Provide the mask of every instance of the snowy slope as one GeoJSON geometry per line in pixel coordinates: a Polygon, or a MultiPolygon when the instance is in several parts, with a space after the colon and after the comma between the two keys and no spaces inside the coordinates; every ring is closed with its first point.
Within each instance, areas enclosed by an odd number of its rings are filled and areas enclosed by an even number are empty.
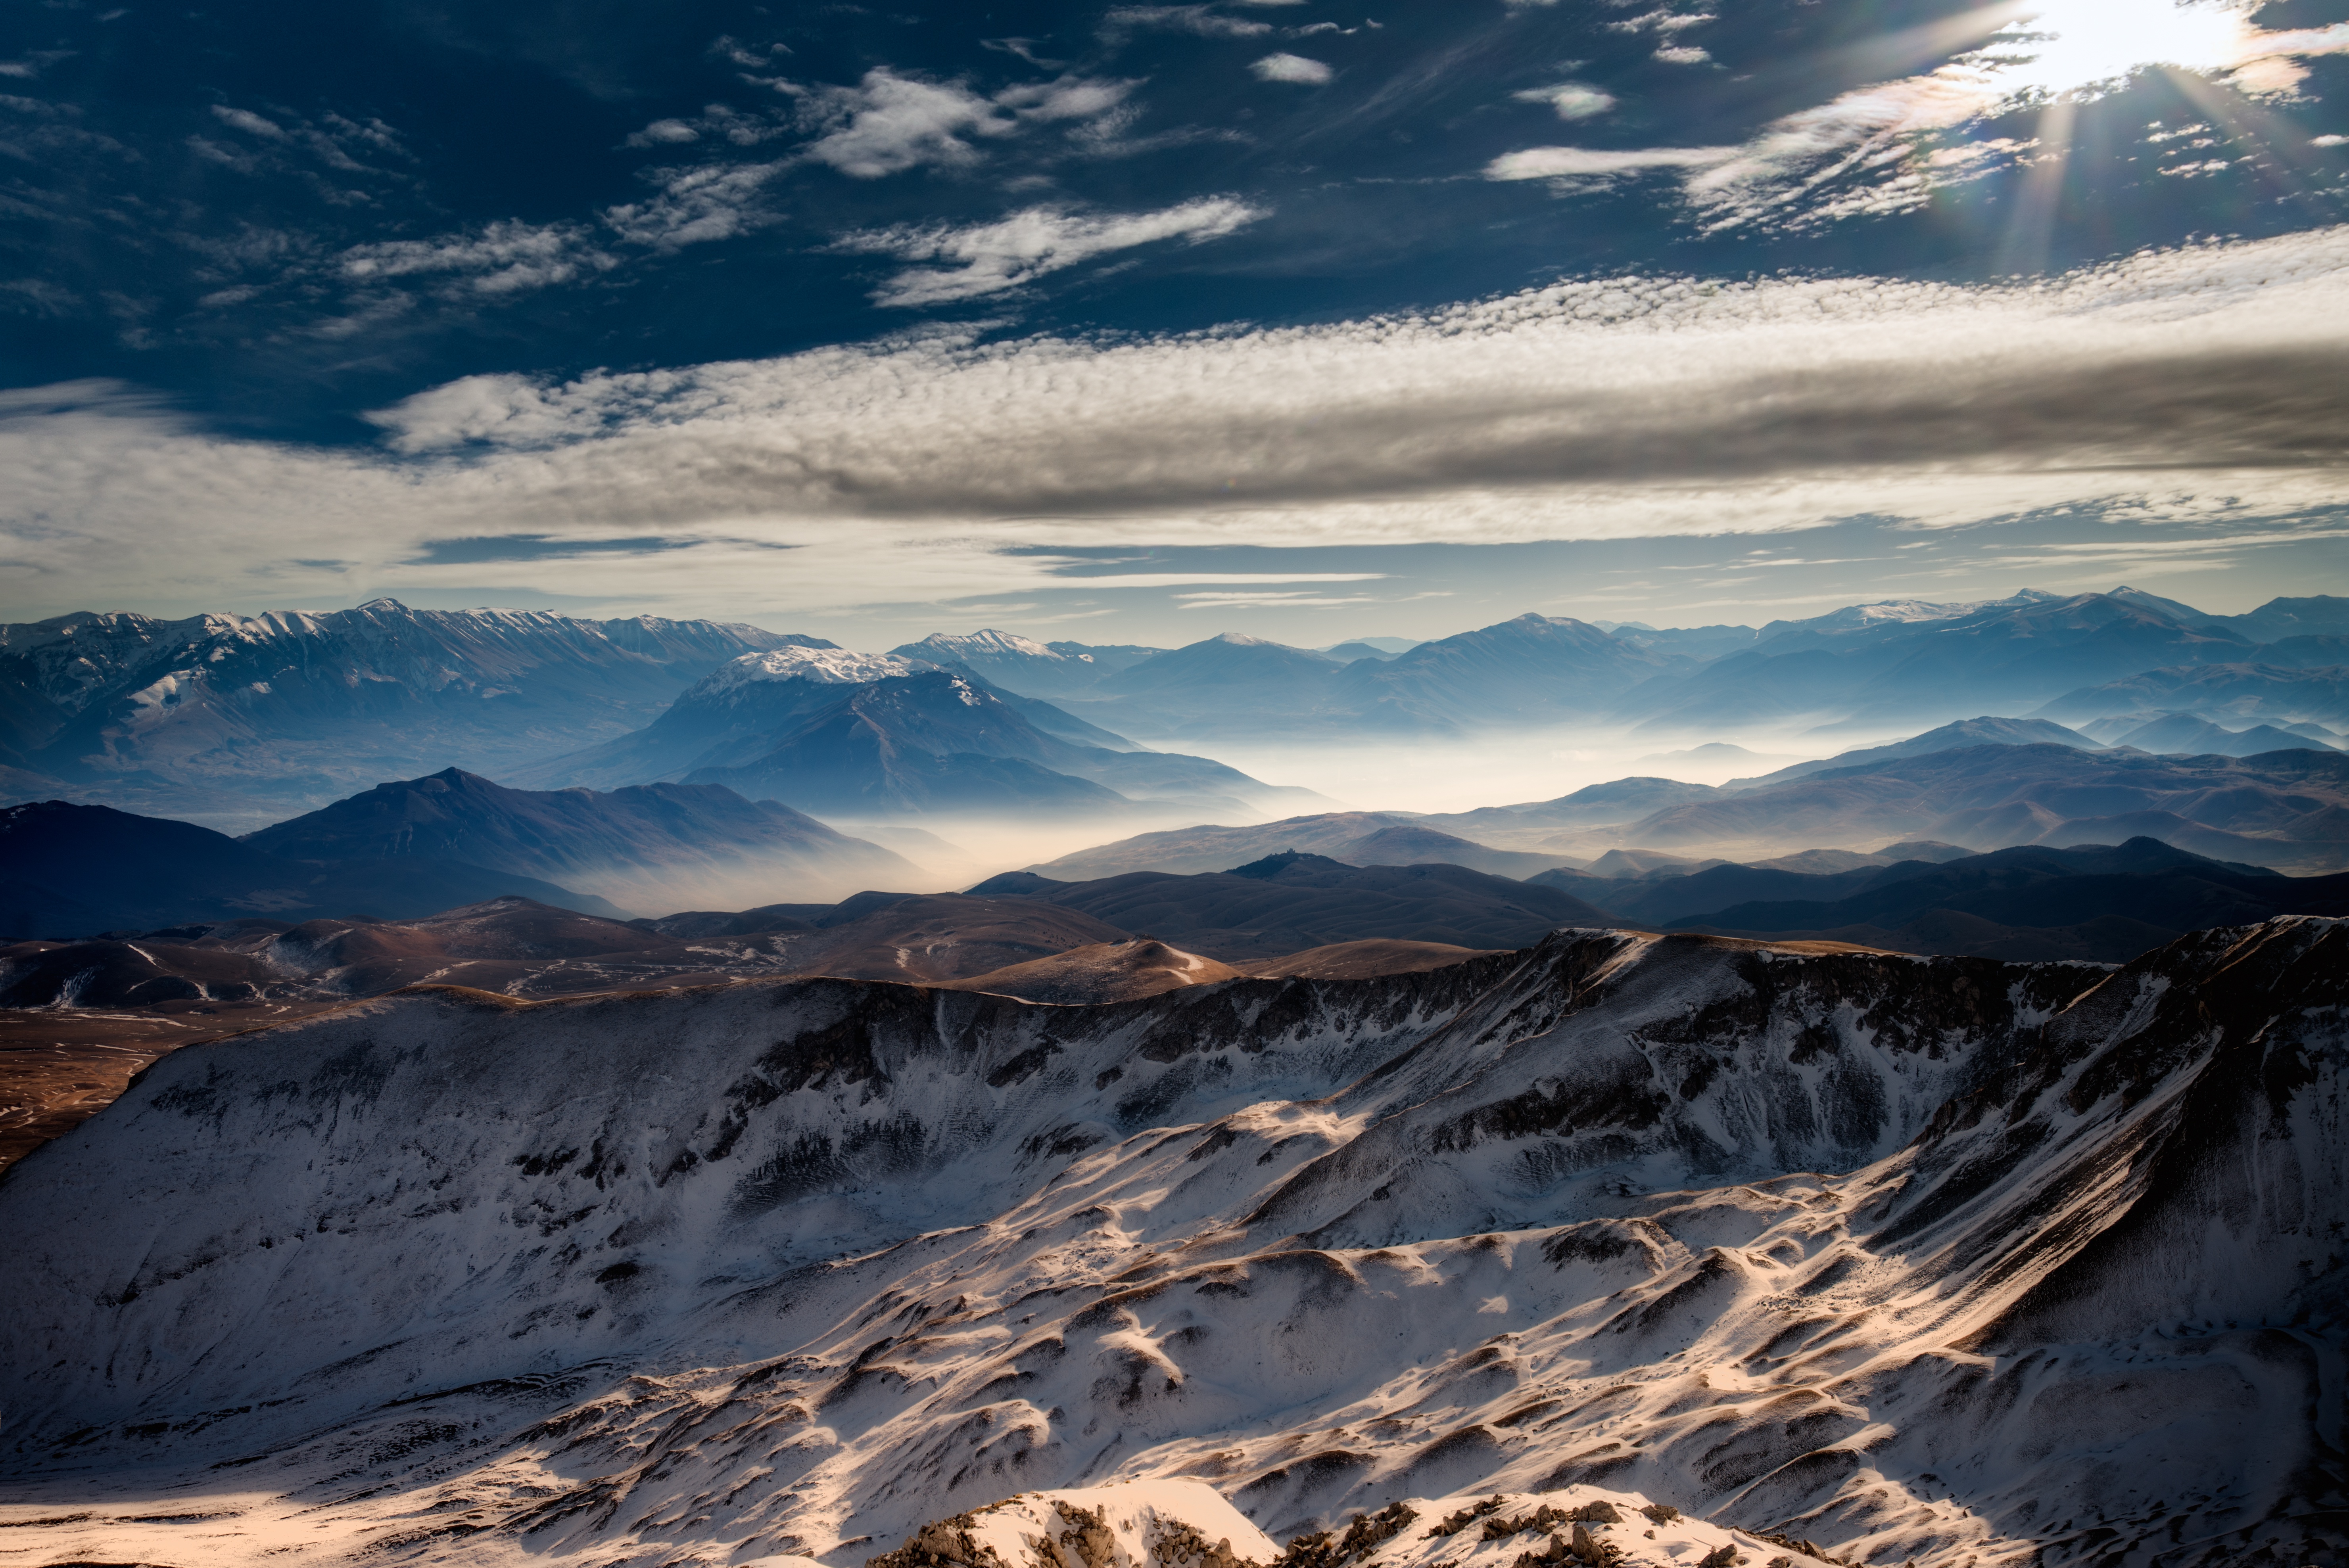
{"type": "MultiPolygon", "coordinates": [[[[17,1274],[0,1332],[0,1521],[20,1562],[247,1562],[288,1547],[315,1561],[735,1563],[792,1553],[850,1568],[932,1522],[1040,1490],[1199,1480],[1276,1541],[1400,1501],[1609,1493],[1671,1504],[1749,1536],[1612,1534],[1636,1561],[1682,1563],[1767,1530],[1853,1560],[1943,1565],[2153,1554],[2169,1564],[2335,1562],[2341,1448],[2349,922],[2291,919],[2189,938],[2122,970],[1819,953],[1590,931],[1428,973],[1351,982],[1240,980],[1093,1008],[829,980],[523,1006],[466,992],[411,994],[166,1057],[110,1109],[0,1181],[17,1274]]],[[[1456,1538],[1397,1535],[1381,1565],[1514,1568],[1545,1536],[1486,1542],[1481,1526],[1456,1538]]]]}

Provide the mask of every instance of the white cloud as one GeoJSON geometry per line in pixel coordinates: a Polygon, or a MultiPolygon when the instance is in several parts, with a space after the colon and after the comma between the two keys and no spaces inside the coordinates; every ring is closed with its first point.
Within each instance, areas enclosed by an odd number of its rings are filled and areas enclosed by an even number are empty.
{"type": "Polygon", "coordinates": [[[243,109],[217,104],[211,106],[211,113],[222,122],[245,132],[274,139],[285,139],[286,133],[281,127],[261,116],[243,109]]]}
{"type": "Polygon", "coordinates": [[[1112,36],[1134,29],[1152,28],[1186,32],[1204,36],[1241,37],[1262,36],[1275,30],[1269,24],[1220,15],[1203,5],[1132,5],[1113,7],[1105,15],[1101,31],[1112,36]]]}
{"type": "Polygon", "coordinates": [[[626,144],[633,147],[647,147],[693,142],[699,139],[699,131],[688,122],[673,118],[654,120],[626,139],[626,144]]]}
{"type": "Polygon", "coordinates": [[[875,179],[928,163],[968,163],[977,155],[965,136],[1001,136],[1016,129],[1016,121],[992,102],[954,84],[930,83],[876,67],[854,88],[827,86],[806,89],[801,100],[801,120],[806,128],[826,128],[826,133],[806,149],[807,156],[856,178],[875,179]]]}
{"type": "Polygon", "coordinates": [[[883,305],[918,306],[999,294],[1098,255],[1175,238],[1198,242],[1226,236],[1265,213],[1230,198],[1208,198],[1153,212],[1103,216],[1076,214],[1039,206],[995,222],[967,227],[903,227],[847,236],[841,243],[848,249],[955,264],[947,268],[910,268],[891,278],[873,297],[883,305]]]}
{"type": "Polygon", "coordinates": [[[1665,168],[1712,168],[1739,157],[1741,150],[1735,147],[1668,148],[1610,150],[1564,147],[1547,147],[1524,150],[1495,158],[1484,171],[1486,179],[1504,181],[1622,174],[1665,168]]]}
{"type": "MultiPolygon", "coordinates": [[[[2023,0],[1985,44],[1930,72],[1849,90],[1825,104],[1780,118],[1725,158],[1710,149],[1651,149],[1628,151],[1615,170],[1568,168],[1558,149],[1537,149],[1495,160],[1485,171],[1494,179],[1567,178],[1678,164],[1687,170],[1682,190],[1707,229],[1816,226],[1854,213],[1885,213],[1922,206],[1939,190],[2013,161],[2034,144],[2008,139],[1952,140],[1951,134],[1983,119],[2066,94],[2093,96],[2132,70],[2156,64],[2228,77],[2246,92],[2288,91],[2298,78],[2300,57],[2349,50],[2349,26],[2264,34],[2250,26],[2245,10],[2217,0],[2023,0]]],[[[1671,34],[1712,16],[1658,10],[1609,26],[1671,34]]],[[[1712,59],[1700,48],[1670,46],[1655,52],[1660,60],[1697,66],[1712,59]]]]}
{"type": "Polygon", "coordinates": [[[801,127],[823,133],[804,150],[804,156],[859,179],[876,179],[928,164],[951,166],[974,162],[979,153],[970,138],[1002,138],[1017,132],[1024,123],[1093,119],[1114,111],[1135,83],[1112,79],[1063,77],[1051,82],[1018,85],[984,98],[960,84],[928,81],[876,67],[855,86],[789,87],[797,98],[801,127]]]}
{"type": "Polygon", "coordinates": [[[584,227],[566,224],[532,225],[502,220],[468,234],[441,236],[428,240],[383,242],[355,246],[342,253],[337,262],[343,276],[356,282],[373,282],[419,274],[460,273],[473,292],[488,294],[509,293],[571,281],[585,273],[605,271],[617,264],[617,259],[595,247],[584,227]]]}
{"type": "Polygon", "coordinates": [[[1320,62],[1289,53],[1274,53],[1253,62],[1249,69],[1259,80],[1286,82],[1306,85],[1320,85],[1331,80],[1334,74],[1330,67],[1320,62]]]}
{"type": "Polygon", "coordinates": [[[1109,343],[938,334],[769,359],[544,381],[469,377],[381,411],[387,445],[377,452],[286,446],[212,435],[118,388],[50,388],[0,396],[0,575],[18,614],[198,600],[219,605],[346,595],[355,573],[379,583],[540,586],[624,602],[783,614],[888,602],[1141,584],[1067,573],[1066,551],[1191,545],[1332,546],[1781,532],[1868,514],[1925,529],[2074,506],[2106,515],[2125,544],[2137,522],[2177,518],[2292,540],[2338,510],[2344,393],[2327,369],[2349,352],[2349,228],[2269,241],[2192,247],[2010,288],[1828,277],[1717,284],[1649,276],[1574,282],[1410,317],[1109,343]],[[590,551],[567,562],[409,567],[429,541],[521,532],[578,540],[664,534],[689,544],[644,557],[590,551]],[[356,563],[329,577],[292,563],[327,556],[356,563]]]}
{"type": "Polygon", "coordinates": [[[1614,108],[1616,102],[1612,96],[1597,88],[1578,83],[1568,82],[1545,88],[1521,90],[1511,95],[1517,101],[1548,103],[1560,119],[1570,121],[1596,117],[1614,108]]]}
{"type": "Polygon", "coordinates": [[[770,221],[759,205],[765,184],[785,166],[780,162],[709,166],[665,172],[659,195],[648,201],[613,207],[602,214],[605,221],[624,240],[665,250],[733,237],[770,221]]]}

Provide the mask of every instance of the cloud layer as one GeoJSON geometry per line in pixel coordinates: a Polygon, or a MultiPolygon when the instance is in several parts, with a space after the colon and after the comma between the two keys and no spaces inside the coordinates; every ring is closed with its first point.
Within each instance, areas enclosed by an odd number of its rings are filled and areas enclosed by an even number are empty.
{"type": "MultiPolygon", "coordinates": [[[[379,412],[386,449],[358,454],[227,439],[196,431],[105,386],[17,394],[0,416],[0,460],[13,482],[0,507],[12,603],[56,607],[131,600],[209,575],[224,603],[305,581],[297,561],[398,562],[436,540],[532,532],[555,538],[678,537],[693,546],[639,557],[599,552],[565,567],[575,591],[657,595],[755,573],[776,599],[815,605],[1026,591],[1055,580],[1054,551],[1174,544],[1306,545],[1615,538],[1802,529],[1859,514],[1943,525],[2075,505],[2145,517],[2281,515],[2339,503],[2349,449],[2349,324],[2336,304],[2349,273],[2349,229],[2280,240],[2168,252],[2028,285],[1986,289],[1854,278],[1713,284],[1660,277],[1578,282],[1437,312],[1309,328],[1096,342],[1042,337],[992,344],[964,331],[752,361],[544,382],[512,376],[467,377],[379,412]]],[[[978,289],[1084,253],[1243,219],[1174,210],[1139,221],[1041,214],[1023,234],[939,233],[917,253],[957,263],[902,286],[978,289]]]]}

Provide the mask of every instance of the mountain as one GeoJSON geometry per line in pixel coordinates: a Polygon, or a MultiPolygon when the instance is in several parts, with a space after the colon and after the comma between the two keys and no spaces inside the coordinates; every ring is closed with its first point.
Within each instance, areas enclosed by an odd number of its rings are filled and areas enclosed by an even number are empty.
{"type": "Polygon", "coordinates": [[[790,650],[742,655],[708,673],[678,696],[646,727],[585,749],[570,752],[512,773],[511,781],[527,787],[605,789],[680,778],[698,766],[738,762],[778,734],[786,734],[835,706],[854,690],[887,679],[926,673],[932,666],[896,655],[875,655],[839,649],[790,650]]]}
{"type": "Polygon", "coordinates": [[[45,801],[0,809],[0,935],[36,937],[87,936],[111,930],[141,930],[252,914],[297,920],[325,915],[367,914],[392,920],[415,916],[511,893],[605,917],[623,914],[605,901],[537,878],[446,858],[427,856],[305,858],[280,856],[195,824],[139,816],[105,807],[45,801]]]}
{"type": "Polygon", "coordinates": [[[1501,624],[1419,645],[1382,663],[1348,665],[1338,676],[1334,690],[1360,722],[1404,725],[1429,729],[1473,728],[1512,724],[1547,724],[1591,716],[1618,706],[1626,691],[1686,663],[1622,642],[1586,622],[1528,614],[1501,624]]]}
{"type": "Polygon", "coordinates": [[[1225,634],[1154,655],[1103,676],[1072,707],[1081,715],[1101,713],[1113,728],[1148,738],[1295,732],[1297,726],[1322,728],[1352,726],[1352,717],[1340,709],[1332,684],[1342,667],[1323,655],[1237,634],[1225,634]]]}
{"type": "Polygon", "coordinates": [[[984,678],[899,655],[793,649],[737,658],[704,677],[645,729],[526,771],[521,780],[542,785],[598,785],[666,779],[726,785],[746,794],[772,795],[805,810],[857,816],[930,811],[994,815],[1121,812],[1133,800],[1185,810],[1250,811],[1262,804],[1320,800],[1313,792],[1270,786],[1208,758],[1145,750],[1039,700],[998,693],[984,678]],[[1085,743],[1089,734],[1118,747],[1085,743]]]}
{"type": "Polygon", "coordinates": [[[1149,871],[1182,874],[1218,870],[1282,851],[1298,850],[1356,866],[1400,865],[1438,861],[1502,876],[1526,878],[1560,862],[1556,858],[1496,849],[1426,827],[1427,820],[1405,813],[1340,812],[1287,818],[1271,823],[1240,827],[1210,825],[1150,832],[1072,852],[1028,869],[1063,881],[1100,879],[1130,872],[1149,871]]]}
{"type": "Polygon", "coordinates": [[[2249,757],[2269,751],[2304,748],[2311,744],[2310,738],[2264,723],[2241,731],[2231,730],[2189,714],[2177,714],[2122,732],[2111,744],[2116,748],[2127,747],[2153,753],[2249,757]]]}
{"type": "Polygon", "coordinates": [[[1134,645],[1095,645],[1069,641],[1056,641],[1044,645],[1050,652],[1088,660],[1104,674],[1112,674],[1169,650],[1153,646],[1134,645]]]}
{"type": "Polygon", "coordinates": [[[1034,697],[1049,697],[1081,691],[1098,682],[1107,671],[1089,652],[1058,652],[1054,647],[1015,634],[988,629],[968,634],[934,634],[891,650],[893,655],[938,666],[959,665],[1003,690],[1034,697]]]}
{"type": "Polygon", "coordinates": [[[1669,808],[1608,833],[1617,842],[1688,851],[1700,845],[1735,860],[1752,858],[1754,848],[1926,838],[1982,850],[2022,844],[2112,843],[2144,833],[2199,854],[2308,872],[2349,866],[2349,754],[2314,749],[2276,751],[2251,758],[2176,758],[2034,743],[2022,746],[1972,746],[1839,767],[1669,808]]]}
{"type": "Polygon", "coordinates": [[[1591,715],[1609,707],[1626,687],[1690,662],[1630,645],[1582,621],[1531,615],[1402,649],[1390,656],[1377,647],[1352,660],[1229,633],[1139,661],[1071,696],[1073,707],[1123,731],[1145,736],[1330,735],[1354,732],[1458,732],[1519,723],[1554,723],[1591,715]]]}
{"type": "Polygon", "coordinates": [[[252,825],[338,797],[376,779],[456,765],[495,773],[641,726],[715,666],[747,651],[830,644],[743,625],[642,617],[597,622],[527,611],[422,612],[380,598],[348,611],[162,620],[130,614],[79,614],[0,628],[0,785],[19,794],[70,793],[129,808],[252,825]]]}
{"type": "Polygon", "coordinates": [[[874,883],[919,884],[927,879],[921,869],[894,852],[836,830],[773,799],[750,800],[723,786],[658,783],[601,792],[582,789],[544,791],[514,790],[455,768],[423,778],[388,783],[244,837],[246,844],[291,859],[385,860],[419,856],[458,861],[587,889],[628,907],[656,911],[727,904],[826,902],[874,883]]]}
{"type": "Polygon", "coordinates": [[[1433,815],[1419,819],[1423,823],[1525,851],[1538,851],[1547,842],[1577,830],[1634,821],[1676,806],[1719,798],[1724,793],[1718,787],[1661,778],[1633,777],[1588,786],[1555,799],[1433,815]]]}
{"type": "Polygon", "coordinates": [[[1753,647],[1630,695],[1614,706],[1613,716],[1641,732],[1671,733],[1763,724],[1872,727],[2037,706],[2073,690],[2154,668],[2240,661],[2253,651],[2250,640],[2195,612],[2183,617],[2161,600],[2123,589],[2060,598],[2033,592],[1987,603],[1942,605],[1907,602],[1854,607],[1805,622],[1772,623],[1753,647]]]}
{"type": "MultiPolygon", "coordinates": [[[[2328,662],[2300,669],[2267,663],[2230,663],[2195,667],[2149,669],[2123,679],[2071,691],[2034,710],[2031,717],[2083,727],[2093,720],[2137,716],[2140,724],[2174,712],[2188,712],[2209,720],[2240,724],[2306,722],[2338,725],[2349,722],[2349,645],[2339,650],[2323,650],[2328,662]]],[[[2273,655],[2275,647],[2261,649],[2262,655],[2273,655]]]]}
{"type": "Polygon", "coordinates": [[[1608,923],[1603,913],[1569,894],[1447,864],[1358,867],[1290,850],[1226,872],[1184,875],[1142,872],[1069,883],[1027,872],[1008,873],[970,889],[971,894],[1026,898],[1077,911],[1133,933],[1143,934],[1230,965],[1341,943],[1382,939],[1484,949],[1522,946],[1559,927],[1608,923]]]}
{"type": "Polygon", "coordinates": [[[2270,644],[2303,636],[2349,637],[2349,596],[2314,595],[2292,598],[2279,597],[2245,614],[2224,618],[2230,628],[2257,643],[2270,644]]]}
{"type": "MultiPolygon", "coordinates": [[[[1809,891],[1775,886],[1758,898],[1669,922],[1673,928],[1782,939],[1798,934],[1915,952],[2011,958],[2076,958],[2123,963],[2194,930],[2218,925],[2252,924],[2280,914],[2349,915],[2349,874],[2293,878],[2189,854],[2142,837],[2111,849],[2014,848],[1930,867],[1911,864],[1817,881],[1843,884],[1809,891]]],[[[1735,878],[1713,889],[1669,887],[1672,904],[1730,892],[1735,878]]],[[[1690,884],[1732,868],[1717,869],[1677,881],[1690,884]]]]}
{"type": "Polygon", "coordinates": [[[1744,625],[1715,624],[1692,628],[1657,628],[1640,622],[1618,623],[1601,620],[1590,623],[1628,645],[1669,655],[1677,655],[1705,662],[1752,645],[1762,635],[1755,628],[1744,625]]]}
{"type": "Polygon", "coordinates": [[[2053,744],[2094,750],[2104,748],[2085,735],[2044,719],[2018,719],[1986,716],[1953,722],[1901,741],[1844,752],[1832,758],[1803,761],[1755,778],[1731,779],[1724,789],[1738,789],[1807,777],[1823,771],[1974,746],[2053,744]]]}
{"type": "MultiPolygon", "coordinates": [[[[309,1560],[866,1561],[940,1521],[917,1557],[1020,1568],[1064,1533],[1102,1564],[1238,1566],[1206,1540],[1146,1524],[1172,1482],[1203,1481],[1268,1538],[1331,1529],[1281,1568],[1566,1562],[1574,1539],[1632,1564],[2017,1562],[2095,1553],[2186,1568],[2323,1563],[2341,1547],[2333,1513],[2349,1174],[2336,1134],[2349,924],[2290,918],[2187,937],[2124,968],[1812,952],[1697,936],[1564,933],[1527,950],[1371,980],[1243,979],[1091,1007],[826,978],[529,1005],[447,987],[400,995],[168,1055],[97,1118],[18,1163],[0,1188],[13,1268],[0,1352],[12,1548],[34,1562],[186,1563],[191,1531],[238,1531],[220,1556],[295,1541],[309,1560]],[[1053,1489],[1113,1482],[1072,1515],[1053,1489]],[[1015,1493],[1035,1535],[997,1535],[1015,1493]]],[[[1235,1552],[1268,1550],[1197,1504],[1235,1552]]]]}

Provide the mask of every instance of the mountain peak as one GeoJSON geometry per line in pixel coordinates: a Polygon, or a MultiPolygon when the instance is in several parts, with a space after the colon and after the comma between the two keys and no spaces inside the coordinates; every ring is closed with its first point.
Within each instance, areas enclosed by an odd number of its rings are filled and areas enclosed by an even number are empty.
{"type": "Polygon", "coordinates": [[[716,668],[686,696],[710,696],[761,683],[802,680],[822,685],[864,685],[888,678],[925,673],[936,667],[927,662],[898,655],[864,654],[844,649],[789,647],[740,655],[716,668]]]}

